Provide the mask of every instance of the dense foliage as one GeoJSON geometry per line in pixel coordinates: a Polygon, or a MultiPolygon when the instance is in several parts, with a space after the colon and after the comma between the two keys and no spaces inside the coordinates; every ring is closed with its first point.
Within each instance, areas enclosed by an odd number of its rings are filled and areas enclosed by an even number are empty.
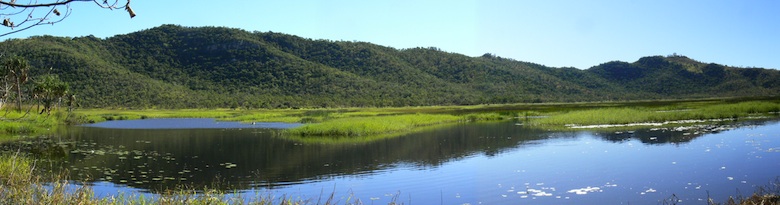
{"type": "Polygon", "coordinates": [[[102,39],[91,36],[71,38],[46,36],[8,40],[0,43],[0,53],[22,56],[30,62],[32,77],[51,73],[58,75],[78,97],[82,107],[179,108],[247,107],[252,108],[341,107],[492,104],[496,103],[596,101],[774,95],[780,93],[780,72],[768,69],[732,67],[701,63],[679,55],[645,57],[633,63],[610,62],[585,70],[570,68],[555,68],[503,58],[490,54],[474,57],[440,51],[436,48],[397,49],[363,42],[316,40],[272,32],[249,32],[237,29],[210,27],[191,28],[172,25],[165,25],[151,29],[102,39]]]}

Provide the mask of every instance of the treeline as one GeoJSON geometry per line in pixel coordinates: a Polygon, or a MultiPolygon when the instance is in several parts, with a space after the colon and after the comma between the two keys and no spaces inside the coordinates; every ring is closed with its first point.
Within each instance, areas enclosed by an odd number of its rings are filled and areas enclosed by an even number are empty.
{"type": "Polygon", "coordinates": [[[64,82],[55,74],[48,73],[31,77],[30,72],[34,70],[25,59],[17,56],[0,56],[0,109],[4,113],[0,118],[4,122],[10,110],[25,111],[28,115],[35,106],[35,113],[40,114],[50,114],[53,108],[64,103],[70,108],[74,107],[75,99],[75,95],[70,94],[69,84],[64,82]]]}
{"type": "Polygon", "coordinates": [[[714,64],[704,64],[679,55],[645,57],[634,63],[610,62],[585,70],[570,68],[555,68],[503,58],[491,54],[475,57],[445,52],[435,48],[396,49],[363,42],[316,40],[272,32],[249,32],[237,29],[210,27],[191,28],[172,25],[165,25],[151,29],[102,39],[90,36],[71,38],[46,36],[9,40],[0,43],[0,52],[27,59],[32,67],[52,69],[30,70],[31,76],[57,74],[78,96],[83,107],[174,108],[204,108],[227,107],[265,108],[450,105],[535,102],[609,101],[622,100],[777,95],[780,91],[780,73],[775,70],[751,68],[736,68],[714,64]]]}

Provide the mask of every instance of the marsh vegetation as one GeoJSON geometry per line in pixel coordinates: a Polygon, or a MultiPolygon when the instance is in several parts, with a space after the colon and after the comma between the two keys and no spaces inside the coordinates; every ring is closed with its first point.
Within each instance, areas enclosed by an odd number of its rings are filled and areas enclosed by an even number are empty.
{"type": "Polygon", "coordinates": [[[409,133],[417,129],[434,125],[483,121],[494,121],[513,120],[528,126],[536,126],[551,129],[574,128],[646,127],[671,126],[682,124],[698,124],[716,121],[730,121],[777,116],[780,112],[780,100],[772,98],[764,99],[728,99],[665,101],[645,101],[614,103],[571,103],[484,105],[476,106],[447,106],[388,108],[313,109],[253,110],[236,110],[232,109],[216,110],[84,110],[78,111],[84,121],[91,123],[113,120],[144,119],[149,118],[212,118],[222,121],[238,121],[246,123],[263,122],[290,122],[305,123],[306,125],[289,130],[286,134],[304,137],[318,136],[347,137],[409,133]]]}
{"type": "Polygon", "coordinates": [[[531,122],[533,125],[548,126],[560,126],[586,128],[590,127],[595,128],[624,125],[643,126],[659,126],[665,124],[692,124],[710,121],[734,120],[777,116],[780,111],[780,104],[776,101],[719,102],[715,101],[705,102],[687,102],[661,106],[637,106],[615,107],[580,110],[567,111],[547,113],[548,117],[536,119],[531,122]]]}

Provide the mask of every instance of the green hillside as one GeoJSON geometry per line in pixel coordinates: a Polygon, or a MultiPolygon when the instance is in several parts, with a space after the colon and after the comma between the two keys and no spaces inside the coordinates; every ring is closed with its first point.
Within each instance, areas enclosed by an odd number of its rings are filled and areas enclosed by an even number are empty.
{"type": "Polygon", "coordinates": [[[316,40],[272,32],[249,32],[237,29],[213,27],[190,28],[172,25],[165,25],[151,29],[102,39],[89,36],[72,38],[46,36],[8,40],[0,43],[0,53],[7,56],[16,55],[26,58],[33,68],[33,76],[54,72],[71,85],[83,107],[180,108],[248,107],[255,108],[451,105],[497,103],[595,101],[777,95],[780,91],[780,72],[770,69],[738,68],[702,63],[678,55],[645,57],[633,63],[609,62],[584,70],[572,68],[555,68],[486,54],[479,57],[472,57],[431,48],[396,49],[363,42],[316,40]]]}

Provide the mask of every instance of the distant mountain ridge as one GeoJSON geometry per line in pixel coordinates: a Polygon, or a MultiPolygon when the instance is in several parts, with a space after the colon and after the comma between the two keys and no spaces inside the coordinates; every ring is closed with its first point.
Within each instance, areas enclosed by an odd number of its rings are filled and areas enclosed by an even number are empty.
{"type": "Polygon", "coordinates": [[[315,40],[274,32],[249,32],[238,29],[215,27],[184,27],[173,25],[164,25],[142,31],[101,39],[90,36],[71,38],[47,36],[8,40],[0,43],[0,52],[6,55],[18,55],[27,59],[35,69],[32,74],[55,73],[70,84],[84,107],[179,108],[224,107],[273,108],[318,107],[457,105],[499,103],[599,101],[750,96],[767,96],[780,94],[780,71],[760,68],[739,68],[703,63],[678,55],[644,57],[633,63],[612,61],[584,70],[572,68],[556,68],[489,55],[474,57],[440,51],[435,48],[398,49],[362,42],[315,40]]]}

